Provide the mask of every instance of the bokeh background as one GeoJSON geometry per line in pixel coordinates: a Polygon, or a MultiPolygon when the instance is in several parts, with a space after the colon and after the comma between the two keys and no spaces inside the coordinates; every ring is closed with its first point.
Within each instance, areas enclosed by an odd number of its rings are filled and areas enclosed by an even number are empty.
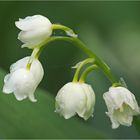
{"type": "MultiPolygon", "coordinates": [[[[80,39],[84,41],[90,49],[94,51],[99,56],[104,59],[111,68],[117,78],[123,77],[127,83],[130,90],[135,94],[140,105],[139,83],[140,79],[140,2],[136,1],[135,2],[107,1],[109,2],[101,1],[100,2],[92,1],[88,2],[84,1],[76,1],[78,2],[70,1],[37,1],[7,2],[1,1],[0,4],[0,90],[2,90],[4,76],[9,70],[9,66],[18,59],[31,54],[31,50],[20,48],[21,42],[17,38],[19,31],[15,26],[14,22],[19,18],[23,18],[30,15],[41,14],[48,17],[52,23],[60,23],[72,28],[78,34],[80,39]]],[[[55,97],[59,89],[66,83],[72,80],[74,71],[71,67],[86,57],[82,52],[72,45],[65,42],[54,42],[45,48],[40,59],[45,70],[45,75],[38,89],[35,94],[38,101],[37,103],[31,103],[30,101],[26,100],[19,102],[16,100],[13,94],[6,95],[1,92],[0,97],[0,138],[81,138],[140,138],[140,121],[139,117],[135,117],[133,125],[130,127],[126,127],[122,126],[115,130],[111,130],[111,124],[109,118],[105,115],[106,107],[102,97],[102,94],[108,90],[110,83],[101,72],[96,72],[89,75],[86,81],[93,86],[96,94],[96,104],[94,117],[86,121],[83,120],[78,117],[74,117],[67,121],[54,112],[55,108],[55,97]]],[[[61,35],[64,32],[57,32],[61,35]]]]}

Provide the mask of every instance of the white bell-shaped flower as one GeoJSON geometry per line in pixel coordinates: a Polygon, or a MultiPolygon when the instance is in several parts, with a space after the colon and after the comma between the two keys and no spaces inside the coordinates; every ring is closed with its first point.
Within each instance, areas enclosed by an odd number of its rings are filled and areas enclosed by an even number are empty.
{"type": "Polygon", "coordinates": [[[56,108],[55,112],[59,113],[60,115],[64,116],[65,119],[68,119],[77,114],[81,117],[87,120],[88,118],[93,116],[95,101],[95,95],[93,90],[91,86],[87,84],[83,83],[78,83],[70,82],[65,85],[59,90],[57,95],[56,98],[56,108]]]}
{"type": "Polygon", "coordinates": [[[11,65],[10,69],[10,73],[5,76],[4,81],[3,92],[7,94],[14,93],[15,96],[18,101],[22,100],[28,97],[32,102],[36,102],[37,101],[34,96],[34,93],[38,85],[42,79],[44,74],[44,71],[42,66],[39,60],[35,59],[33,61],[30,69],[29,71],[26,67],[28,62],[30,58],[31,57],[26,57],[24,58],[19,60],[15,63],[11,65]]]}
{"type": "Polygon", "coordinates": [[[113,129],[118,128],[120,124],[123,125],[127,126],[131,126],[133,119],[133,115],[137,115],[140,114],[140,109],[134,95],[127,89],[123,87],[110,87],[108,92],[104,93],[103,97],[107,106],[108,110],[109,111],[105,113],[109,116],[112,123],[112,127],[113,129]]]}
{"type": "Polygon", "coordinates": [[[22,46],[23,47],[34,48],[36,47],[46,39],[51,36],[52,32],[52,25],[48,18],[45,17],[41,15],[36,15],[32,16],[29,16],[24,19],[19,19],[19,21],[16,21],[15,24],[20,30],[23,30],[19,33],[18,38],[18,39],[24,43],[22,46]]]}

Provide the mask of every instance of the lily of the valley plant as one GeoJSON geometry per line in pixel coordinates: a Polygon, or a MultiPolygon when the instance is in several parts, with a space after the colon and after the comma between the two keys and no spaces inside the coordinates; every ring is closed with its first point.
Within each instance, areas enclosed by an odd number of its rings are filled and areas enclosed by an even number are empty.
{"type": "Polygon", "coordinates": [[[56,99],[56,108],[55,112],[59,113],[62,116],[66,119],[68,119],[77,114],[80,117],[86,120],[94,116],[95,97],[95,93],[91,86],[85,82],[88,74],[93,71],[99,69],[103,71],[106,77],[110,80],[111,84],[109,91],[103,94],[103,98],[107,106],[108,112],[106,112],[112,123],[112,128],[114,129],[119,127],[119,125],[131,126],[133,120],[133,116],[140,114],[140,109],[133,93],[128,90],[125,83],[117,80],[113,75],[109,66],[87,47],[78,37],[73,30],[66,26],[59,24],[52,24],[49,19],[41,15],[35,15],[33,16],[29,16],[25,18],[15,22],[15,25],[21,30],[18,36],[18,39],[23,42],[22,47],[26,47],[33,50],[31,56],[27,56],[19,60],[15,63],[11,65],[10,69],[10,73],[5,76],[4,81],[3,92],[7,94],[13,93],[15,95],[16,99],[20,101],[28,97],[30,101],[35,102],[37,101],[34,95],[35,90],[43,78],[44,72],[42,65],[39,60],[40,55],[42,52],[44,47],[51,42],[60,40],[65,41],[71,43],[75,46],[82,50],[87,56],[84,60],[78,63],[73,67],[77,69],[76,70],[74,75],[73,80],[63,86],[58,92],[56,99]],[[53,36],[53,32],[56,30],[63,30],[66,34],[63,36],[53,36]],[[80,71],[85,68],[82,72],[80,71]]]}

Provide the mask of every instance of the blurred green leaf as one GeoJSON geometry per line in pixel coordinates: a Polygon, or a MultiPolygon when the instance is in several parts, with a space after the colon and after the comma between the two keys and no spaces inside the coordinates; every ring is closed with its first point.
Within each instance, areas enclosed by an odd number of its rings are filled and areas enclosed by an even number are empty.
{"type": "MultiPolygon", "coordinates": [[[[33,103],[28,100],[25,100],[20,102],[16,100],[13,94],[8,95],[1,93],[0,96],[0,138],[103,138],[104,136],[102,135],[94,129],[94,125],[93,127],[87,125],[85,121],[83,124],[83,122],[79,120],[75,117],[69,120],[66,120],[59,116],[58,114],[54,113],[54,98],[50,94],[45,91],[40,89],[36,91],[36,94],[38,101],[37,103],[33,103]]],[[[0,88],[2,91],[3,80],[5,73],[4,71],[0,70],[0,88]]]]}
{"type": "Polygon", "coordinates": [[[139,134],[140,134],[140,117],[139,116],[135,116],[134,119],[134,125],[136,128],[139,134]]]}

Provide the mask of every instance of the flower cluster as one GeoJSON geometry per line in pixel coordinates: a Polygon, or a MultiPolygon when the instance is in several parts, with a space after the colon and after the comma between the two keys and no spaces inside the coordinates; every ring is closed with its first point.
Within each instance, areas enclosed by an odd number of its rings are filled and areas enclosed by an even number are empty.
{"type": "Polygon", "coordinates": [[[77,114],[80,117],[86,120],[93,116],[95,103],[95,94],[93,89],[91,85],[85,83],[85,79],[88,73],[100,67],[104,73],[109,77],[112,82],[113,87],[112,85],[109,89],[109,91],[103,94],[103,98],[107,106],[108,112],[105,112],[110,119],[112,123],[112,128],[114,129],[119,127],[119,125],[131,126],[133,120],[133,116],[140,114],[140,109],[134,95],[126,88],[120,83],[115,81],[107,65],[94,54],[83,45],[78,39],[76,34],[69,28],[65,26],[56,24],[52,24],[49,19],[41,15],[37,15],[33,16],[29,16],[24,19],[19,19],[19,21],[16,21],[15,24],[21,31],[18,36],[18,39],[24,43],[21,47],[26,47],[33,50],[32,55],[23,58],[19,60],[15,63],[11,65],[10,69],[10,73],[5,76],[4,81],[3,92],[7,94],[13,93],[15,95],[16,99],[20,101],[28,97],[30,101],[35,102],[38,100],[34,97],[34,93],[37,87],[41,81],[44,75],[44,71],[42,65],[38,59],[41,52],[41,48],[50,41],[57,39],[62,40],[60,39],[68,40],[68,41],[79,45],[79,46],[85,53],[89,54],[90,57],[81,62],[75,66],[76,70],[75,75],[73,81],[66,84],[59,90],[56,99],[56,108],[55,112],[59,113],[62,116],[66,119],[68,119],[77,114]],[[65,31],[67,37],[51,37],[54,29],[57,29],[65,31]],[[88,63],[92,63],[82,74],[80,80],[79,77],[81,68],[88,63]]]}

